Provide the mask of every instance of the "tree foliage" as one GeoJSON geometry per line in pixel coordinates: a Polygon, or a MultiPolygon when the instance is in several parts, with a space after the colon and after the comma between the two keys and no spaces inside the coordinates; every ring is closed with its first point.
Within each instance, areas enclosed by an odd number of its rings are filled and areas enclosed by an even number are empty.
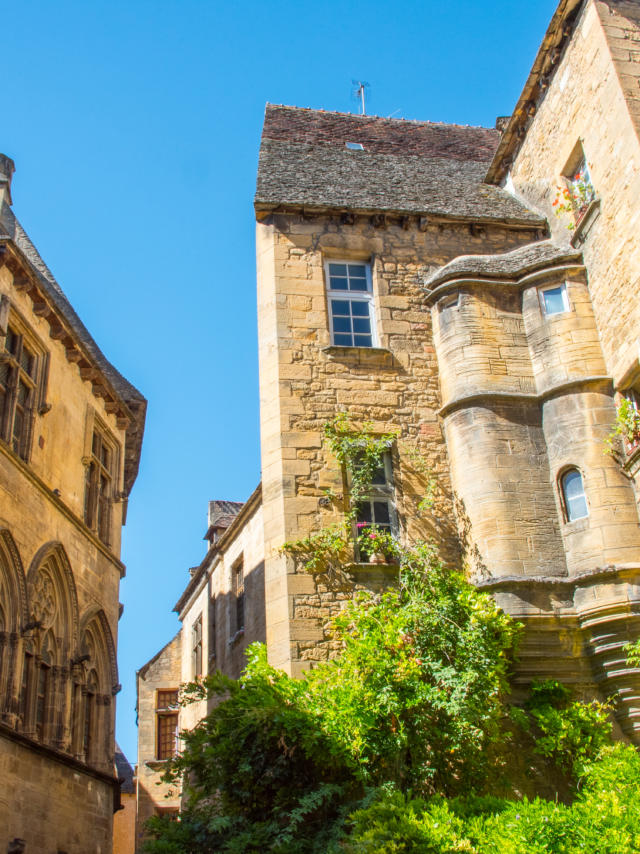
{"type": "MultiPolygon", "coordinates": [[[[217,673],[183,687],[184,704],[207,698],[215,707],[193,730],[182,732],[183,751],[171,764],[164,778],[182,786],[184,807],[179,820],[151,819],[148,854],[251,854],[255,852],[278,854],[399,854],[403,852],[494,854],[584,851],[622,854],[640,850],[640,807],[632,803],[640,776],[639,760],[633,748],[610,745],[609,703],[575,701],[565,688],[552,680],[535,685],[525,706],[508,706],[510,663],[518,644],[520,626],[459,574],[442,564],[431,544],[404,548],[387,534],[381,547],[399,566],[399,587],[380,595],[362,593],[333,620],[333,632],[342,652],[296,680],[269,665],[264,645],[249,646],[246,667],[239,681],[217,673]],[[508,774],[529,772],[541,763],[547,779],[556,774],[575,798],[572,804],[518,797],[519,782],[508,774]],[[488,791],[511,793],[503,799],[487,796],[488,791]]],[[[283,547],[306,569],[317,574],[351,561],[349,535],[354,509],[395,437],[355,433],[344,415],[327,424],[325,435],[333,454],[349,472],[351,492],[346,521],[283,547]]],[[[640,644],[629,648],[631,665],[640,661],[640,644]]]]}

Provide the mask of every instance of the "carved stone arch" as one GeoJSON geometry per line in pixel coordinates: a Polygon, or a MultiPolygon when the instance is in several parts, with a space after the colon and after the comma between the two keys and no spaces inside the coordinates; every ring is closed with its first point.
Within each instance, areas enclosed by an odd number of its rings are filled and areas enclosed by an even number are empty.
{"type": "Polygon", "coordinates": [[[116,650],[110,626],[104,611],[96,606],[85,613],[82,619],[80,627],[80,654],[85,655],[90,651],[85,648],[88,636],[92,638],[96,651],[99,655],[100,662],[96,661],[93,665],[100,664],[103,672],[98,671],[101,678],[101,687],[107,688],[109,693],[114,693],[118,685],[118,672],[116,650]]]}
{"type": "Polygon", "coordinates": [[[30,618],[41,624],[43,629],[48,629],[47,620],[54,620],[61,628],[66,641],[68,654],[74,654],[78,647],[79,633],[78,598],[73,574],[68,557],[62,544],[58,542],[53,541],[45,544],[38,550],[32,561],[27,574],[27,587],[31,612],[30,618]]]}
{"type": "MultiPolygon", "coordinates": [[[[19,631],[25,626],[28,620],[27,593],[25,574],[17,546],[8,528],[0,527],[0,575],[3,579],[9,601],[7,609],[9,616],[13,615],[15,624],[9,628],[14,631],[19,631]]],[[[4,589],[0,578],[0,590],[4,589]]]]}

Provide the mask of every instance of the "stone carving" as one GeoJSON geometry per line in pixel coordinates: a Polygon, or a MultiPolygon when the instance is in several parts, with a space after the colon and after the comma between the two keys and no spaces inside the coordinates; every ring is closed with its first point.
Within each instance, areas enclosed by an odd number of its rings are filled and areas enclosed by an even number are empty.
{"type": "Polygon", "coordinates": [[[53,625],[57,610],[57,605],[55,587],[54,583],[48,572],[41,570],[37,575],[33,591],[33,615],[35,620],[41,623],[43,628],[48,629],[53,625]]]}

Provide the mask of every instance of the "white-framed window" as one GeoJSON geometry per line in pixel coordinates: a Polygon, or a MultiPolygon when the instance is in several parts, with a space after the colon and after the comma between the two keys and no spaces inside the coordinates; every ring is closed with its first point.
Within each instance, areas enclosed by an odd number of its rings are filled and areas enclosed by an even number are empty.
{"type": "Polygon", "coordinates": [[[393,535],[397,534],[397,518],[395,504],[395,494],[391,453],[385,453],[381,464],[374,475],[366,495],[357,503],[355,527],[356,540],[365,531],[370,527],[393,535]]]}
{"type": "Polygon", "coordinates": [[[571,468],[563,472],[560,478],[560,484],[565,517],[567,522],[571,522],[588,516],[588,508],[582,475],[576,468],[571,468]]]}
{"type": "Polygon", "coordinates": [[[544,314],[548,316],[564,313],[570,310],[567,293],[566,283],[555,286],[541,289],[539,293],[541,308],[544,314]]]}
{"type": "Polygon", "coordinates": [[[369,263],[329,260],[326,264],[326,277],[328,296],[328,305],[332,345],[338,346],[361,347],[373,347],[377,345],[373,317],[373,298],[371,268],[369,263]]]}

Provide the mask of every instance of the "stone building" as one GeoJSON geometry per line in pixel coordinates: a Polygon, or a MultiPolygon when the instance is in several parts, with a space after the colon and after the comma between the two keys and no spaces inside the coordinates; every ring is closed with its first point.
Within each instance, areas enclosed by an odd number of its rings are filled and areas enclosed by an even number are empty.
{"type": "Polygon", "coordinates": [[[181,622],[181,629],[174,639],[137,672],[138,745],[137,792],[137,842],[142,843],[145,823],[150,816],[178,812],[181,793],[160,779],[168,761],[179,746],[179,730],[190,729],[208,712],[210,705],[203,701],[184,707],[178,705],[179,688],[184,683],[219,670],[235,678],[239,676],[245,660],[244,652],[251,642],[266,640],[264,594],[263,527],[260,485],[245,503],[216,500],[209,502],[207,531],[204,538],[208,544],[206,555],[200,565],[189,570],[190,579],[174,609],[181,622]]]}
{"type": "Polygon", "coordinates": [[[621,730],[636,740],[640,723],[639,673],[627,667],[623,645],[640,634],[640,533],[636,484],[640,458],[640,328],[640,1],[560,0],[515,109],[492,129],[409,121],[267,105],[261,144],[256,195],[264,585],[267,648],[271,663],[296,676],[333,652],[326,621],[358,587],[377,589],[393,581],[396,568],[353,561],[339,590],[301,570],[281,545],[343,518],[346,481],[323,436],[324,423],[343,410],[357,427],[368,421],[374,434],[395,433],[382,475],[366,500],[362,517],[392,530],[401,540],[434,539],[446,560],[465,567],[474,583],[493,592],[501,606],[524,622],[526,629],[517,677],[524,684],[539,676],[559,678],[585,696],[619,696],[616,714],[621,730]],[[605,452],[622,403],[636,427],[625,441],[605,452]],[[416,502],[428,489],[430,510],[416,514],[416,502]]]}
{"type": "Polygon", "coordinates": [[[0,850],[16,839],[25,841],[27,852],[107,853],[111,851],[113,814],[119,800],[119,786],[114,764],[115,697],[119,689],[116,653],[120,581],[126,569],[120,560],[121,527],[125,522],[127,501],[137,474],[147,402],[103,356],[14,215],[11,206],[12,160],[0,155],[0,771],[3,783],[0,799],[0,850]]]}
{"type": "Polygon", "coordinates": [[[115,759],[116,771],[120,784],[120,809],[114,814],[113,831],[113,854],[135,854],[136,799],[136,784],[134,770],[116,742],[115,751],[115,759]]]}

